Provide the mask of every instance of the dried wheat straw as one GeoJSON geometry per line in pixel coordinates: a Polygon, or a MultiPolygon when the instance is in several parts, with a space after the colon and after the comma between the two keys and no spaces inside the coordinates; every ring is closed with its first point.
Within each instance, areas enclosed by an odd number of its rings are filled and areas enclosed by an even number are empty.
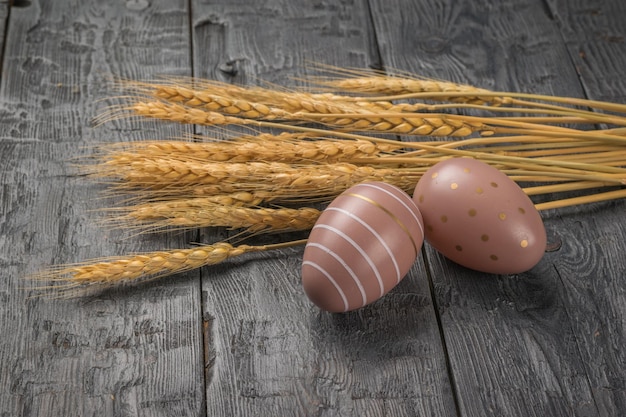
{"type": "Polygon", "coordinates": [[[626,189],[619,189],[621,190],[616,190],[575,197],[560,200],[556,200],[543,203],[535,204],[536,208],[541,211],[546,210],[573,206],[592,203],[626,198],[626,189]]]}
{"type": "MultiPolygon", "coordinates": [[[[506,92],[496,91],[486,91],[480,94],[485,98],[492,98],[503,97],[511,99],[510,103],[524,107],[552,109],[557,110],[569,110],[573,116],[577,114],[577,109],[564,106],[576,106],[585,107],[622,114],[626,114],[626,105],[622,104],[593,100],[537,94],[506,92]],[[548,103],[558,103],[558,105],[550,104],[548,103]]],[[[467,97],[468,93],[451,91],[449,92],[421,92],[390,95],[373,96],[369,98],[372,101],[419,100],[446,100],[450,101],[457,98],[467,97]]],[[[515,107],[510,107],[513,112],[515,107]]]]}

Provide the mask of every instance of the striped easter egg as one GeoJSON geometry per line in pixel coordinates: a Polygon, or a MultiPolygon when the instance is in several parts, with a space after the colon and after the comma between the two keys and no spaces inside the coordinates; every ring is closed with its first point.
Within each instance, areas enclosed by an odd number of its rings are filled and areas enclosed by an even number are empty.
{"type": "Polygon", "coordinates": [[[336,198],[322,213],[311,232],[303,255],[302,282],[305,292],[312,302],[324,310],[332,312],[343,312],[357,309],[377,300],[397,285],[407,273],[419,254],[424,238],[422,217],[417,206],[407,193],[396,187],[382,182],[368,182],[351,187],[336,198]]]}

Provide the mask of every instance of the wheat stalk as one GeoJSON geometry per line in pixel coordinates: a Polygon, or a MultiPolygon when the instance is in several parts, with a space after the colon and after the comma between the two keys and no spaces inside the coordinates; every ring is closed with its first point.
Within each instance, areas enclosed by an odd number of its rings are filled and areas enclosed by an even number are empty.
{"type": "MultiPolygon", "coordinates": [[[[306,121],[310,122],[314,120],[327,125],[345,130],[366,131],[381,133],[394,133],[408,135],[423,135],[464,137],[476,132],[490,135],[494,133],[494,129],[482,122],[462,120],[465,117],[440,114],[428,114],[408,116],[404,114],[392,113],[362,113],[339,113],[335,114],[319,113],[294,113],[284,120],[296,122],[306,121]]],[[[263,120],[232,116],[199,108],[194,108],[174,103],[155,101],[138,101],[125,108],[138,116],[182,123],[212,126],[236,125],[262,127],[276,127],[307,131],[296,126],[273,123],[271,119],[263,120]]],[[[110,118],[120,117],[119,115],[110,118]]]]}
{"type": "Polygon", "coordinates": [[[100,176],[119,179],[123,181],[115,185],[116,189],[123,190],[137,189],[144,193],[154,190],[161,194],[192,195],[200,196],[200,190],[210,190],[210,194],[226,194],[243,191],[254,192],[264,191],[271,193],[273,198],[290,199],[298,199],[306,197],[329,197],[362,181],[386,181],[408,190],[415,185],[424,169],[419,167],[402,169],[380,168],[343,163],[336,163],[320,165],[294,165],[277,162],[254,162],[240,163],[218,162],[201,162],[163,158],[143,158],[128,164],[99,172],[100,176]]]}
{"type": "Polygon", "coordinates": [[[203,245],[190,249],[181,249],[149,252],[125,256],[119,256],[90,260],[76,264],[59,266],[41,272],[30,277],[33,281],[50,283],[49,285],[36,287],[35,290],[52,292],[63,297],[92,291],[96,291],[122,284],[130,284],[163,277],[188,271],[206,266],[219,264],[227,260],[247,253],[279,249],[304,244],[306,240],[299,240],[275,244],[254,246],[246,245],[234,246],[226,242],[220,242],[209,245],[203,245]]]}
{"type": "Polygon", "coordinates": [[[210,198],[180,199],[170,201],[147,203],[116,210],[127,212],[113,219],[117,223],[131,229],[144,229],[152,231],[163,229],[184,229],[208,227],[227,227],[231,229],[245,229],[245,233],[252,234],[267,231],[298,231],[311,229],[321,212],[311,207],[287,208],[247,207],[239,205],[231,205],[215,203],[210,198]]]}
{"type": "MultiPolygon", "coordinates": [[[[148,192],[144,187],[151,187],[152,198],[159,199],[232,193],[256,189],[258,199],[257,203],[274,199],[296,199],[296,193],[285,195],[282,184],[277,188],[267,188],[267,184],[259,185],[258,178],[267,178],[273,183],[275,178],[268,175],[268,169],[272,166],[273,175],[279,175],[283,180],[300,176],[299,181],[306,185],[295,190],[291,187],[285,187],[291,191],[296,191],[304,199],[314,197],[325,201],[346,188],[339,187],[319,188],[319,178],[329,180],[324,171],[340,167],[326,163],[319,166],[256,163],[236,164],[232,162],[216,164],[194,158],[200,150],[197,145],[219,161],[224,160],[222,146],[231,146],[235,159],[249,154],[238,147],[236,141],[199,143],[159,142],[139,143],[128,145],[158,155],[168,154],[168,158],[144,157],[142,152],[113,152],[107,156],[108,160],[94,170],[100,175],[121,178],[124,182],[118,185],[119,190],[135,189],[146,197],[148,192]],[[321,189],[315,196],[307,193],[306,184],[321,189]],[[311,169],[317,170],[311,179],[311,169]]],[[[605,144],[601,141],[586,142],[579,139],[557,138],[538,138],[533,136],[475,138],[449,142],[411,142],[387,141],[382,144],[387,148],[398,149],[403,146],[417,150],[381,153],[376,156],[353,158],[352,162],[370,167],[377,165],[385,166],[428,167],[445,158],[456,156],[470,156],[496,165],[520,181],[570,181],[575,180],[602,181],[608,184],[621,183],[624,179],[624,170],[618,167],[624,164],[622,148],[614,144],[605,144]],[[525,153],[510,149],[524,149],[530,147],[537,148],[525,153]],[[461,147],[465,150],[454,150],[461,147]]],[[[289,155],[293,144],[308,144],[309,140],[294,140],[279,140],[267,142],[277,145],[272,151],[278,155],[289,155]]],[[[379,145],[358,135],[355,140],[343,141],[351,147],[358,142],[369,150],[379,145]]],[[[417,181],[420,171],[413,170],[410,181],[417,181]]],[[[264,154],[258,152],[257,159],[266,159],[264,154]]],[[[350,182],[342,182],[343,186],[348,187],[350,182]]],[[[343,142],[334,140],[332,145],[343,142]]],[[[312,153],[306,156],[316,159],[312,153]]]]}
{"type": "Polygon", "coordinates": [[[390,76],[380,74],[367,76],[356,76],[347,78],[327,79],[318,78],[315,82],[319,85],[325,86],[337,91],[365,94],[387,95],[391,96],[407,94],[424,93],[442,93],[438,98],[441,100],[482,105],[487,104],[497,106],[508,104],[510,100],[505,97],[482,96],[492,91],[462,84],[436,80],[390,76]],[[464,93],[464,96],[446,96],[445,93],[464,93]]]}
{"type": "MultiPolygon", "coordinates": [[[[611,140],[616,143],[626,143],[626,139],[618,134],[579,131],[575,129],[527,122],[523,120],[513,120],[509,118],[483,117],[433,113],[416,113],[416,114],[380,111],[376,112],[340,113],[335,114],[321,113],[293,113],[288,120],[293,122],[316,121],[336,129],[380,133],[393,133],[407,135],[420,135],[466,137],[474,133],[490,136],[496,134],[521,134],[550,137],[567,135],[574,138],[598,139],[611,140]]],[[[296,125],[281,124],[270,121],[231,116],[212,111],[184,106],[179,104],[156,101],[138,101],[127,107],[134,115],[182,123],[215,126],[236,125],[275,128],[276,127],[306,132],[313,131],[296,125]]]]}
{"type": "MultiPolygon", "coordinates": [[[[299,91],[284,91],[254,87],[244,88],[216,82],[175,81],[168,84],[129,82],[124,84],[126,88],[145,96],[225,114],[246,118],[273,120],[281,119],[294,120],[302,113],[325,114],[400,112],[438,112],[451,109],[485,109],[485,105],[489,103],[491,112],[542,113],[553,117],[523,117],[527,122],[538,123],[599,123],[626,124],[624,118],[610,116],[591,111],[547,103],[519,99],[502,93],[497,93],[467,85],[429,79],[376,75],[365,77],[356,77],[322,81],[318,83],[342,91],[388,94],[377,98],[329,94],[315,94],[299,91]],[[432,99],[450,101],[456,104],[435,105],[420,103],[393,103],[394,95],[418,95],[422,99],[432,99]],[[442,96],[445,92],[456,96],[442,96]]],[[[547,96],[527,95],[525,97],[540,99],[547,96]]],[[[573,99],[573,103],[582,103],[573,99]]]]}
{"type": "Polygon", "coordinates": [[[277,88],[271,89],[256,87],[240,87],[212,81],[186,80],[178,79],[166,84],[158,83],[125,82],[124,87],[144,96],[182,104],[187,106],[203,108],[207,110],[230,114],[237,114],[259,107],[258,114],[250,113],[250,117],[254,118],[271,117],[288,117],[288,113],[333,113],[354,112],[362,109],[366,111],[385,110],[392,103],[386,102],[377,103],[367,99],[361,100],[357,98],[331,94],[317,94],[301,91],[282,91],[277,88]]]}
{"type": "Polygon", "coordinates": [[[399,150],[404,144],[392,145],[363,140],[316,139],[305,133],[283,133],[279,135],[267,134],[260,134],[256,136],[245,136],[229,140],[196,142],[184,141],[149,141],[125,143],[104,149],[99,163],[108,166],[125,166],[132,162],[142,158],[175,158],[193,161],[246,162],[253,161],[303,163],[317,162],[330,163],[377,156],[399,150]]]}

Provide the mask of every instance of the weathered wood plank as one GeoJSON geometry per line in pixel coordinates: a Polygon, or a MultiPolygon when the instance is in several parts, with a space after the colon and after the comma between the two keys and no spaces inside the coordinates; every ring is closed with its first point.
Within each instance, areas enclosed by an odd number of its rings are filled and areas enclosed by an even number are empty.
{"type": "Polygon", "coordinates": [[[572,61],[588,96],[595,99],[613,101],[622,103],[626,102],[626,82],[623,67],[626,50],[626,33],[623,22],[626,15],[626,4],[618,0],[605,1],[601,0],[578,0],[574,1],[548,0],[549,9],[560,28],[572,61]]]}
{"type": "Polygon", "coordinates": [[[567,82],[558,82],[558,79],[570,79],[575,76],[575,70],[568,64],[568,52],[562,48],[551,50],[550,38],[558,34],[540,4],[510,1],[494,2],[487,0],[476,1],[469,5],[460,5],[450,1],[443,2],[423,0],[414,2],[400,0],[388,3],[372,0],[372,13],[378,36],[383,62],[386,68],[405,70],[423,76],[465,83],[486,88],[517,90],[524,88],[527,92],[551,94],[577,93],[567,82]],[[553,59],[545,60],[546,51],[550,51],[553,59]],[[564,72],[555,74],[555,65],[564,72]],[[535,15],[539,17],[539,21],[534,20],[535,15]]]}
{"type": "MultiPolygon", "coordinates": [[[[626,265],[623,254],[626,249],[625,237],[626,203],[620,202],[598,204],[556,216],[558,236],[567,250],[554,260],[554,268],[566,291],[565,303],[571,315],[572,330],[576,337],[577,345],[593,395],[593,400],[601,415],[626,415],[626,351],[623,347],[626,343],[626,292],[623,287],[626,265]]],[[[576,67],[587,98],[626,103],[626,81],[624,75],[624,66],[626,62],[626,28],[623,23],[626,16],[626,3],[619,1],[574,1],[570,2],[550,1],[550,6],[562,32],[573,63],[576,67]]]]}
{"type": "Polygon", "coordinates": [[[5,39],[8,18],[9,14],[10,6],[8,1],[2,0],[0,3],[0,67],[1,69],[4,51],[5,39]]]}
{"type": "MultiPolygon", "coordinates": [[[[208,415],[221,416],[319,415],[338,416],[375,416],[454,415],[455,411],[437,326],[422,263],[418,263],[398,288],[379,302],[360,311],[342,315],[323,314],[308,301],[300,285],[300,267],[302,252],[301,248],[249,258],[203,271],[203,296],[208,359],[207,394],[208,415]]],[[[225,0],[193,3],[194,60],[197,76],[244,84],[268,81],[284,86],[294,85],[291,77],[309,75],[308,61],[346,67],[365,67],[378,61],[366,4],[362,1],[320,2],[276,0],[262,3],[225,0]]],[[[271,235],[268,240],[280,239],[271,235]]]]}
{"type": "Polygon", "coordinates": [[[130,123],[124,119],[99,128],[90,127],[90,119],[105,108],[99,100],[115,93],[107,82],[108,74],[130,78],[146,78],[162,73],[190,75],[188,12],[185,1],[163,0],[116,2],[68,1],[32,1],[28,7],[12,7],[0,95],[0,190],[2,203],[0,213],[0,334],[0,415],[15,416],[170,415],[202,415],[204,408],[200,290],[197,273],[137,290],[115,291],[92,298],[64,301],[28,297],[22,277],[50,264],[72,262],[100,256],[184,245],[183,237],[127,238],[123,232],[99,229],[95,223],[98,218],[92,211],[109,202],[100,198],[101,188],[83,177],[75,177],[67,160],[88,154],[90,146],[101,142],[139,139],[158,131],[159,135],[180,134],[181,129],[154,123],[130,123]]]}
{"type": "MultiPolygon", "coordinates": [[[[605,373],[587,369],[592,358],[579,350],[596,330],[592,323],[603,323],[612,331],[624,321],[623,294],[619,289],[624,263],[582,244],[607,235],[610,222],[616,222],[624,203],[607,203],[593,211],[581,210],[564,222],[559,213],[546,213],[545,218],[553,244],[557,239],[565,242],[560,250],[547,255],[539,266],[527,273],[509,277],[492,277],[466,270],[451,263],[429,248],[427,260],[431,273],[461,414],[468,416],[618,415],[624,406],[616,404],[622,384],[615,374],[623,371],[623,355],[609,348],[623,343],[623,330],[613,337],[598,329],[598,339],[604,334],[606,346],[589,350],[598,356],[594,364],[605,364],[605,373]],[[599,308],[600,300],[567,283],[571,276],[581,277],[578,285],[589,285],[590,274],[599,268],[605,288],[600,293],[608,306],[599,308]],[[610,379],[614,401],[612,408],[600,406],[596,387],[592,381],[610,379]],[[584,320],[588,326],[580,326],[581,308],[597,320],[584,320]],[[605,297],[609,287],[613,289],[611,297],[605,297]]],[[[557,25],[538,1],[480,1],[471,3],[418,1],[373,2],[373,14],[381,46],[383,65],[423,75],[459,81],[490,88],[576,96],[584,96],[557,25]]],[[[624,249],[615,237],[607,248],[611,252],[624,249]]],[[[610,232],[610,236],[619,236],[620,230],[610,232]]]]}

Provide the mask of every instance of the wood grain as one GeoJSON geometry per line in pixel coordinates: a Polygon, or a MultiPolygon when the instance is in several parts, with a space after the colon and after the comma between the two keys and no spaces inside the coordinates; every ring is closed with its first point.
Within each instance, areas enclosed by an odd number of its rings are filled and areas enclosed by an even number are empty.
{"type": "Polygon", "coordinates": [[[111,74],[131,78],[147,78],[159,73],[189,74],[190,66],[186,2],[154,1],[144,11],[99,1],[34,1],[28,6],[11,9],[1,88],[0,187],[2,198],[0,217],[1,334],[0,357],[0,416],[200,415],[204,404],[198,274],[193,274],[139,290],[115,291],[90,298],[67,301],[31,298],[24,276],[48,265],[97,257],[185,244],[181,237],[161,239],[129,239],[121,232],[98,229],[96,210],[106,202],[99,196],[102,188],[71,170],[69,160],[89,154],[91,146],[105,141],[134,140],[156,131],[161,135],[173,134],[173,129],[154,123],[141,124],[142,132],[133,124],[122,120],[102,128],[91,127],[91,119],[107,104],[100,99],[117,94],[107,80],[111,74]]]}
{"type": "MultiPolygon", "coordinates": [[[[594,205],[554,215],[555,229],[566,250],[554,262],[554,268],[564,289],[565,303],[571,316],[571,326],[595,403],[600,415],[623,415],[626,406],[626,351],[622,348],[626,343],[626,294],[623,283],[625,272],[623,259],[625,230],[624,225],[626,205],[623,201],[594,205]]],[[[549,2],[552,11],[560,26],[569,52],[587,97],[592,99],[626,102],[626,83],[623,69],[626,58],[626,29],[623,24],[626,13],[626,5],[622,2],[583,1],[565,2],[549,2]]]]}
{"type": "MultiPolygon", "coordinates": [[[[10,7],[9,2],[4,0],[0,2],[0,63],[4,62],[3,61],[3,56],[4,52],[7,23],[9,15],[10,7]]],[[[2,67],[0,67],[0,76],[1,78],[2,67]]]]}
{"type": "MultiPolygon", "coordinates": [[[[621,0],[477,0],[469,3],[450,0],[238,0],[0,1],[0,45],[4,42],[0,88],[0,335],[0,416],[480,416],[618,416],[626,414],[626,325],[624,201],[543,212],[551,249],[535,269],[515,276],[491,276],[469,271],[446,260],[428,246],[404,280],[376,304],[347,314],[323,314],[308,301],[299,281],[303,247],[248,255],[216,266],[135,287],[122,288],[75,300],[34,299],[31,284],[21,278],[48,265],[154,249],[186,247],[192,242],[211,242],[231,236],[221,228],[192,233],[131,236],[97,226],[99,208],[118,202],[100,198],[104,187],[76,174],[69,162],[91,155],[93,145],[105,142],[168,138],[196,131],[221,136],[226,133],[153,121],[119,119],[94,127],[91,119],[119,101],[112,76],[142,80],[164,75],[194,76],[243,85],[270,83],[289,87],[306,83],[301,78],[321,72],[309,63],[361,68],[384,67],[491,88],[626,101],[623,71],[626,52],[625,6],[621,0]]],[[[280,234],[254,238],[257,244],[304,237],[280,234]]]]}
{"type": "Polygon", "coordinates": [[[620,1],[584,0],[567,1],[557,0],[548,0],[547,4],[554,19],[559,26],[572,63],[578,74],[587,96],[599,100],[617,101],[622,103],[626,101],[626,81],[623,76],[623,63],[626,50],[626,31],[623,24],[623,20],[626,15],[626,4],[620,1]]]}
{"type": "MultiPolygon", "coordinates": [[[[422,263],[417,263],[405,280],[381,301],[360,311],[344,315],[322,313],[308,301],[300,283],[302,248],[252,258],[203,271],[203,296],[210,363],[207,391],[208,415],[240,416],[299,415],[355,416],[412,415],[449,416],[455,413],[438,329],[422,263]]],[[[366,3],[361,1],[321,2],[275,0],[252,6],[247,2],[215,1],[208,5],[198,2],[193,4],[195,75],[242,84],[270,82],[285,86],[295,85],[293,78],[316,73],[307,66],[311,62],[346,67],[367,67],[378,60],[366,3]]]]}

